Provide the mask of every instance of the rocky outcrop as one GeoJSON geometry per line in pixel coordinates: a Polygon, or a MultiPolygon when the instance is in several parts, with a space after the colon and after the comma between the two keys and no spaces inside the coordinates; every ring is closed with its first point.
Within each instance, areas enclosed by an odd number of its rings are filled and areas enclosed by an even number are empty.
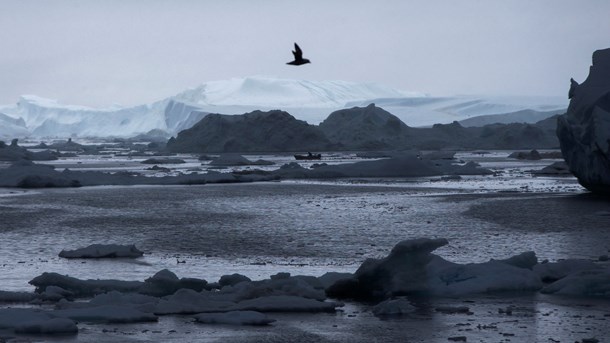
{"type": "Polygon", "coordinates": [[[486,125],[482,127],[464,127],[456,121],[450,124],[436,124],[429,128],[413,128],[408,126],[397,117],[383,109],[371,104],[365,107],[356,107],[334,112],[318,126],[310,125],[303,121],[298,120],[286,112],[277,110],[265,112],[257,111],[240,115],[231,115],[209,114],[190,129],[181,131],[176,138],[169,139],[166,147],[172,152],[209,153],[216,152],[234,153],[257,152],[332,151],[342,150],[347,151],[420,150],[461,149],[545,149],[558,148],[559,144],[556,134],[556,118],[548,118],[533,124],[519,123],[486,125]]]}
{"type": "Polygon", "coordinates": [[[190,129],[181,131],[176,138],[169,139],[166,147],[173,152],[247,152],[262,151],[266,152],[289,151],[308,151],[329,150],[333,147],[322,131],[318,128],[296,118],[284,111],[275,110],[267,112],[256,111],[240,115],[209,114],[190,129]]]}
{"type": "Polygon", "coordinates": [[[408,135],[410,128],[397,117],[381,108],[371,104],[365,107],[355,107],[348,109],[339,110],[332,113],[319,126],[321,129],[331,141],[354,150],[387,149],[393,149],[406,146],[409,142],[408,135]]]}
{"type": "Polygon", "coordinates": [[[578,178],[579,183],[592,192],[610,194],[610,49],[594,51],[593,62],[586,80],[580,85],[572,80],[569,95],[571,99],[567,112],[558,118],[557,133],[564,158],[573,174],[578,178]]]}
{"type": "Polygon", "coordinates": [[[8,161],[31,160],[57,160],[59,153],[48,150],[37,152],[32,152],[18,145],[18,140],[14,138],[8,146],[4,141],[0,141],[0,161],[8,161]]]}

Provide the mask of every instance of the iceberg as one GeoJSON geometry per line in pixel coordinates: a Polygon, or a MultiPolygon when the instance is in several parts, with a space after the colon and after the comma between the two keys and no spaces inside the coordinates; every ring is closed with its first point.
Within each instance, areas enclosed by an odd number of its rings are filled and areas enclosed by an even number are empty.
{"type": "Polygon", "coordinates": [[[582,186],[593,192],[605,194],[610,194],[610,49],[598,50],[593,53],[593,62],[586,80],[581,85],[572,80],[569,95],[571,99],[567,112],[558,118],[557,132],[563,156],[571,171],[575,175],[582,186]]]}
{"type": "Polygon", "coordinates": [[[143,256],[143,252],[136,248],[135,245],[124,245],[110,244],[106,245],[100,244],[94,244],[86,247],[74,250],[63,250],[59,253],[59,257],[70,258],[119,258],[123,257],[128,258],[135,258],[143,256]]]}
{"type": "Polygon", "coordinates": [[[566,106],[564,99],[531,97],[527,98],[463,96],[443,97],[434,97],[421,93],[403,91],[375,83],[359,83],[343,81],[318,81],[283,79],[258,76],[206,82],[199,86],[155,102],[131,107],[112,106],[105,108],[95,108],[62,104],[57,101],[30,95],[23,95],[15,106],[0,106],[0,139],[27,137],[132,137],[155,129],[174,135],[193,126],[210,113],[228,114],[241,114],[257,110],[267,111],[280,109],[312,124],[320,124],[331,112],[355,106],[367,106],[372,103],[378,103],[410,126],[427,126],[437,123],[448,123],[478,115],[507,113],[526,110],[541,111],[563,110],[566,106]]]}

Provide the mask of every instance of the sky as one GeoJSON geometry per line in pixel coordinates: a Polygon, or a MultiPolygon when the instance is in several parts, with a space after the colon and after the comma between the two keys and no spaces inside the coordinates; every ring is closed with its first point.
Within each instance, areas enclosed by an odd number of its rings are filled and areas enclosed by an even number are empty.
{"type": "Polygon", "coordinates": [[[65,104],[105,107],[115,104],[130,106],[154,102],[209,81],[258,75],[292,79],[373,82],[403,90],[438,95],[472,94],[493,95],[566,96],[571,76],[579,82],[586,78],[594,49],[610,48],[610,1],[604,0],[348,0],[259,0],[196,1],[192,0],[0,0],[0,104],[16,103],[20,95],[31,94],[53,99],[65,104]],[[293,42],[298,42],[311,64],[297,67],[284,64],[292,59],[293,42]]]}

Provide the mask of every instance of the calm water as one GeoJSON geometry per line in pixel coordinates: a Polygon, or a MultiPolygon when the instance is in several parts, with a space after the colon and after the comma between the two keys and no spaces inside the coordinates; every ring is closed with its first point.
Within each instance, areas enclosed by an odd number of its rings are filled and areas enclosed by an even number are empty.
{"type": "Polygon", "coordinates": [[[327,271],[354,271],[365,258],[384,256],[400,240],[418,237],[446,237],[451,243],[437,252],[448,259],[458,262],[479,262],[494,258],[503,258],[528,250],[536,251],[540,259],[583,258],[596,259],[610,250],[610,203],[582,193],[477,193],[399,186],[305,183],[257,183],[253,184],[148,187],[100,187],[40,190],[19,195],[0,197],[2,250],[0,269],[3,275],[3,289],[29,289],[27,281],[46,270],[80,277],[135,279],[141,280],[166,267],[182,276],[201,277],[213,282],[223,274],[239,272],[254,278],[264,278],[279,270],[300,274],[320,275],[327,271]],[[147,253],[139,260],[114,260],[86,261],[60,259],[56,255],[63,249],[73,249],[95,243],[135,244],[147,253]]]}
{"type": "MultiPolygon", "coordinates": [[[[297,274],[320,275],[328,271],[354,271],[365,258],[385,256],[399,240],[420,237],[445,237],[451,243],[435,252],[448,259],[460,263],[487,261],[491,258],[504,258],[528,250],[534,250],[540,259],[584,258],[596,260],[610,250],[610,202],[583,192],[573,178],[533,178],[525,172],[538,162],[508,161],[501,159],[479,161],[502,172],[495,176],[469,177],[454,181],[441,181],[437,179],[383,180],[351,180],[181,186],[88,187],[76,189],[0,190],[1,290],[33,290],[26,282],[43,272],[56,272],[82,278],[111,278],[142,281],[165,267],[182,277],[198,277],[214,282],[222,275],[238,272],[259,280],[282,270],[297,274]],[[78,248],[95,243],[135,244],[147,253],[143,258],[110,260],[67,260],[56,257],[60,250],[78,248]]],[[[336,314],[273,314],[278,321],[268,328],[243,328],[195,325],[189,316],[160,317],[160,323],[129,325],[97,325],[79,324],[79,335],[71,337],[45,338],[41,340],[96,342],[193,342],[314,342],[447,342],[448,337],[467,336],[469,342],[525,342],[576,341],[584,338],[609,336],[610,303],[601,300],[571,299],[538,295],[515,297],[479,297],[431,300],[416,313],[399,319],[383,320],[373,317],[366,304],[349,303],[336,314]],[[438,304],[455,306],[468,305],[474,316],[437,314],[432,308],[438,304]],[[498,308],[515,305],[514,316],[499,315],[498,308]]]]}

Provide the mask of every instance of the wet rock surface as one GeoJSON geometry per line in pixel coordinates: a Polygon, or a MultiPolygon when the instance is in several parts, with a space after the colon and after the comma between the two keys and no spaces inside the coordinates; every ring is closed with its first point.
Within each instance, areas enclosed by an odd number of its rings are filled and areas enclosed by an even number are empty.
{"type": "Polygon", "coordinates": [[[610,194],[610,49],[594,51],[592,64],[587,78],[581,85],[572,80],[569,95],[571,99],[567,113],[559,117],[558,121],[557,132],[563,155],[572,172],[578,179],[581,185],[594,193],[610,194]]]}

